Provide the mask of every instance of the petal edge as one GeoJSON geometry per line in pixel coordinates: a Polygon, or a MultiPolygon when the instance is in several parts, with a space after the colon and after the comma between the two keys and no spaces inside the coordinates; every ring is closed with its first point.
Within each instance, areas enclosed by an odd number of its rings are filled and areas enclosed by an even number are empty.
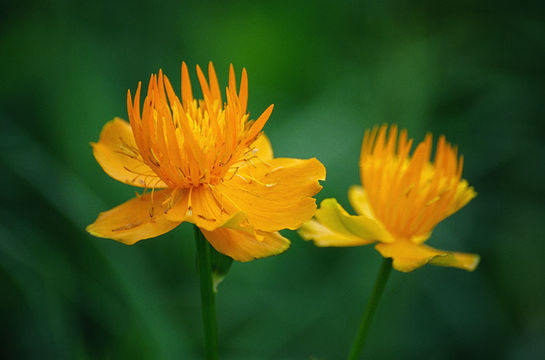
{"type": "Polygon", "coordinates": [[[155,237],[163,234],[177,227],[182,222],[173,222],[168,220],[165,215],[166,202],[171,194],[171,190],[164,190],[153,193],[153,202],[150,193],[134,198],[105,212],[100,213],[95,222],[87,226],[86,230],[93,236],[112,239],[128,245],[131,245],[141,240],[155,237]]]}
{"type": "Polygon", "coordinates": [[[393,266],[396,270],[404,272],[409,272],[414,270],[429,263],[434,265],[460,268],[469,271],[473,271],[478,264],[480,257],[475,254],[470,254],[453,252],[440,250],[421,244],[417,244],[404,240],[388,244],[384,243],[377,244],[375,248],[384,257],[393,259],[393,266]]]}
{"type": "Polygon", "coordinates": [[[247,262],[255,259],[267,257],[280,254],[289,248],[290,244],[289,240],[284,237],[277,232],[262,232],[258,231],[255,236],[248,232],[223,228],[219,228],[213,231],[208,231],[201,229],[202,233],[214,248],[219,252],[229,256],[238,261],[243,262],[247,262]]]}
{"type": "Polygon", "coordinates": [[[224,196],[240,211],[245,213],[251,226],[266,232],[275,231],[287,228],[294,230],[310,219],[316,210],[316,203],[313,197],[322,187],[317,180],[325,179],[325,167],[316,159],[303,160],[297,159],[277,158],[264,163],[257,163],[240,169],[238,173],[229,180],[216,186],[217,192],[224,196]]]}
{"type": "Polygon", "coordinates": [[[107,174],[118,181],[134,186],[148,188],[166,188],[167,186],[142,160],[129,123],[119,118],[115,118],[104,125],[97,143],[91,143],[93,150],[93,154],[98,163],[107,174]]]}

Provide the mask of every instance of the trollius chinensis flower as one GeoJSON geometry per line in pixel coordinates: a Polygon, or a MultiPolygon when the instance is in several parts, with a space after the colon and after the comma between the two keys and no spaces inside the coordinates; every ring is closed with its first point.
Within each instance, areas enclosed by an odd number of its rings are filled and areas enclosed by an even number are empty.
{"type": "Polygon", "coordinates": [[[209,63],[208,82],[200,68],[196,68],[203,99],[194,98],[186,63],[181,68],[181,100],[176,94],[168,78],[161,72],[151,76],[144,100],[141,107],[141,84],[133,96],[128,91],[127,102],[129,122],[116,118],[105,125],[97,143],[92,144],[95,158],[107,174],[119,181],[144,189],[143,193],[123,204],[99,215],[95,222],[87,227],[88,232],[95,236],[113,239],[128,244],[158,236],[173,229],[183,222],[190,222],[199,227],[206,238],[216,250],[239,261],[247,261],[281,253],[289,247],[289,241],[277,232],[282,229],[296,229],[314,214],[316,207],[313,197],[321,188],[318,180],[325,180],[325,167],[316,159],[303,160],[288,158],[274,158],[270,142],[262,131],[273,109],[271,104],[254,122],[247,112],[248,90],[247,72],[243,69],[238,92],[233,65],[229,71],[229,82],[223,98],[213,65],[209,63]]]}
{"type": "Polygon", "coordinates": [[[371,322],[383,292],[392,267],[403,272],[410,272],[426,264],[456,267],[471,271],[475,269],[479,261],[479,255],[439,250],[424,244],[430,237],[435,226],[442,220],[456,212],[477,195],[462,177],[463,157],[458,157],[456,148],[447,143],[444,137],[440,136],[435,152],[434,160],[430,161],[432,150],[432,137],[429,133],[411,155],[412,139],[408,139],[406,130],[402,130],[399,134],[396,125],[389,128],[384,124],[380,129],[376,127],[365,133],[360,156],[360,173],[362,186],[352,186],[349,190],[349,201],[358,215],[351,215],[334,199],[327,199],[322,202],[313,219],[303,225],[299,231],[301,236],[319,246],[357,246],[376,243],[375,247],[384,258],[372,291],[352,344],[348,359],[355,360],[360,358],[371,322]]]}
{"type": "Polygon", "coordinates": [[[432,137],[429,133],[410,155],[413,139],[408,139],[406,129],[398,133],[396,125],[389,128],[385,125],[366,132],[362,143],[359,167],[362,186],[355,185],[350,188],[348,194],[351,205],[359,215],[351,215],[333,199],[325,199],[316,213],[315,218],[303,225],[299,232],[303,238],[314,241],[317,246],[356,246],[376,243],[375,247],[384,257],[393,259],[393,267],[399,271],[408,272],[427,264],[456,267],[471,271],[477,266],[479,259],[478,255],[439,250],[423,243],[430,238],[433,229],[439,222],[456,212],[477,195],[474,190],[462,177],[463,157],[458,157],[456,148],[450,145],[442,135],[438,141],[433,162],[429,160],[432,152],[432,137]]]}

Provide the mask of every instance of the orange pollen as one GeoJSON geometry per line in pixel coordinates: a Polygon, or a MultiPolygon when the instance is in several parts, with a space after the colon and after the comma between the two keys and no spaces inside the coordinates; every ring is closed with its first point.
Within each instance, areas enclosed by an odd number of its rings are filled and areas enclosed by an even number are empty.
{"type": "Polygon", "coordinates": [[[150,167],[157,176],[171,188],[186,188],[198,186],[202,184],[216,184],[235,171],[238,165],[252,158],[253,152],[251,145],[256,139],[272,112],[273,104],[255,121],[249,120],[249,116],[246,112],[248,92],[247,72],[243,68],[240,88],[237,94],[234,70],[231,64],[229,74],[229,84],[225,92],[227,102],[223,102],[214,67],[210,62],[208,70],[208,83],[198,65],[196,69],[203,96],[202,100],[194,100],[187,67],[184,61],[181,70],[181,101],[175,93],[169,80],[160,70],[158,76],[152,73],[141,113],[140,108],[141,82],[139,84],[133,100],[129,91],[127,97],[127,105],[130,122],[138,149],[137,157],[150,167]]]}
{"type": "Polygon", "coordinates": [[[440,136],[436,149],[433,164],[430,160],[432,148],[432,137],[430,133],[416,148],[412,156],[409,155],[413,140],[407,138],[406,130],[401,131],[398,138],[398,127],[392,125],[387,136],[387,125],[383,125],[380,129],[376,127],[365,133],[361,151],[360,164],[361,180],[374,214],[394,236],[408,239],[430,233],[436,224],[454,212],[470,200],[475,194],[462,177],[463,157],[458,158],[457,149],[446,142],[444,136],[440,136]]]}

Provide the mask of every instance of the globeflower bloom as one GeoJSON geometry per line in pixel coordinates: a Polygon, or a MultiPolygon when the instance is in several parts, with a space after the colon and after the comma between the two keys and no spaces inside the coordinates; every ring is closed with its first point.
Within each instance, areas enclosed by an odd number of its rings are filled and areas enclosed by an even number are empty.
{"type": "Polygon", "coordinates": [[[376,127],[364,134],[359,165],[362,186],[352,186],[349,190],[349,201],[358,215],[350,215],[341,207],[335,199],[327,199],[322,202],[313,219],[302,226],[299,232],[304,239],[313,240],[317,246],[358,246],[377,242],[376,248],[384,258],[393,258],[393,267],[399,271],[408,272],[427,264],[456,267],[471,271],[475,269],[479,261],[479,255],[438,250],[424,244],[438,223],[464,206],[477,194],[462,177],[463,157],[458,157],[456,148],[447,143],[444,136],[440,136],[435,152],[434,162],[430,161],[432,146],[432,137],[429,133],[410,156],[413,139],[408,139],[406,130],[401,131],[398,138],[397,126],[392,126],[387,135],[387,126],[383,125],[380,129],[376,127]]]}
{"type": "Polygon", "coordinates": [[[141,84],[139,84],[133,99],[129,90],[127,97],[129,123],[117,117],[105,125],[98,142],[92,144],[95,158],[107,174],[117,180],[145,190],[133,199],[99,215],[95,222],[87,227],[87,231],[95,236],[112,239],[129,244],[166,233],[185,221],[196,224],[214,249],[239,261],[247,261],[281,253],[289,247],[289,241],[277,232],[282,229],[295,229],[311,218],[317,207],[312,197],[321,189],[319,180],[325,180],[325,168],[317,159],[274,158],[270,143],[262,130],[272,111],[272,104],[255,121],[250,119],[247,110],[248,88],[247,74],[244,68],[238,93],[232,64],[229,73],[229,84],[226,90],[224,103],[213,65],[209,63],[208,82],[198,65],[196,69],[203,96],[202,100],[194,99],[186,63],[181,64],[181,100],[176,95],[170,82],[162,72],[151,76],[142,109],[140,105],[141,84]]]}

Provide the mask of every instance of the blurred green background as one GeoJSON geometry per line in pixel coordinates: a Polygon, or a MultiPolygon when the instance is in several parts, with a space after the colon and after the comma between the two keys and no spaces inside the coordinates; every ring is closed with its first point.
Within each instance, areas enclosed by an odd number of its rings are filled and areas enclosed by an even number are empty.
{"type": "MultiPolygon", "coordinates": [[[[82,1],[59,0],[3,3],[0,21],[0,65],[1,174],[0,242],[1,336],[0,357],[7,359],[40,358],[63,359],[150,359],[202,359],[200,304],[192,227],[186,224],[160,238],[143,241],[132,247],[90,236],[83,230],[98,214],[132,197],[135,190],[112,179],[103,172],[93,158],[89,142],[97,140],[102,126],[115,116],[126,117],[126,92],[162,68],[178,87],[182,59],[191,67],[213,60],[222,84],[226,85],[228,65],[248,69],[250,90],[249,109],[254,118],[272,102],[276,107],[266,129],[278,156],[317,157],[327,166],[328,175],[318,199],[334,196],[348,208],[347,187],[358,182],[358,156],[364,129],[385,122],[404,126],[417,141],[428,131],[446,135],[466,157],[464,175],[480,195],[465,208],[438,226],[428,244],[439,248],[480,253],[483,261],[474,273],[428,266],[408,274],[393,272],[367,342],[365,353],[371,359],[536,359],[545,357],[545,203],[545,109],[544,105],[545,15],[542,1],[520,3],[461,1],[314,2],[279,1],[269,4],[254,2],[186,2],[82,1]]],[[[235,263],[217,298],[221,359],[342,359],[346,354],[382,259],[372,247],[318,249],[287,230],[293,245],[284,255],[248,263],[235,263]]]]}

